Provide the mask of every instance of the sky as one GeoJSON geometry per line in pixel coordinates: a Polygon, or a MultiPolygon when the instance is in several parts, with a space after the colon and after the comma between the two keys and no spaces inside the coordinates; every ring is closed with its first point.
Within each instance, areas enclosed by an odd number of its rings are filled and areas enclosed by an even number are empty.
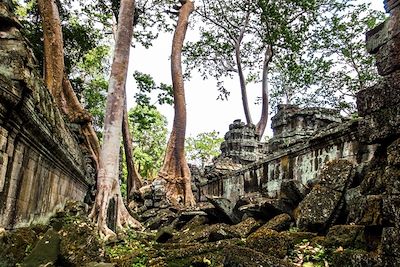
{"type": "MultiPolygon", "coordinates": [[[[195,136],[200,133],[216,130],[222,137],[228,130],[230,125],[234,120],[239,119],[245,121],[240,92],[238,77],[235,76],[233,80],[226,80],[225,85],[230,91],[230,95],[228,101],[217,100],[218,94],[215,80],[203,80],[198,74],[194,73],[192,79],[185,82],[185,88],[187,111],[187,136],[195,136]]],[[[133,95],[137,92],[136,84],[132,76],[135,70],[151,75],[157,83],[164,82],[162,83],[171,84],[170,61],[171,46],[173,34],[169,34],[160,34],[159,38],[154,42],[152,48],[146,49],[139,45],[131,49],[128,77],[127,86],[128,108],[135,106],[133,95]]],[[[261,105],[253,105],[257,97],[261,96],[261,85],[248,87],[248,94],[251,113],[254,123],[259,120],[261,109],[261,105]]],[[[164,105],[156,107],[162,114],[167,117],[168,123],[168,129],[171,130],[173,119],[173,107],[168,105],[164,105]]],[[[359,0],[360,3],[372,2],[372,8],[383,11],[383,0],[359,0]]],[[[189,29],[187,35],[186,40],[196,40],[196,33],[189,29]]],[[[272,136],[272,132],[269,121],[265,135],[272,136]]]]}

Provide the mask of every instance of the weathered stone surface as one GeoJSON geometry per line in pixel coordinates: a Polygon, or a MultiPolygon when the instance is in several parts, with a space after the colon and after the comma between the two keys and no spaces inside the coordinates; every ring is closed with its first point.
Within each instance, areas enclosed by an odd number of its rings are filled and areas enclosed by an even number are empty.
{"type": "Polygon", "coordinates": [[[380,47],[386,43],[390,38],[390,36],[388,30],[389,25],[388,21],[385,21],[373,29],[367,32],[366,35],[366,48],[369,54],[374,54],[378,51],[380,47]]]}
{"type": "Polygon", "coordinates": [[[383,217],[383,223],[386,225],[391,226],[395,226],[399,228],[400,228],[400,196],[396,195],[392,196],[391,195],[387,196],[384,196],[383,199],[382,207],[383,217]]]}
{"type": "Polygon", "coordinates": [[[274,230],[264,227],[262,227],[255,232],[250,235],[247,239],[246,246],[268,255],[272,255],[279,258],[283,258],[287,255],[290,248],[306,239],[310,240],[315,237],[316,237],[316,233],[302,232],[278,232],[274,230]]]}
{"type": "Polygon", "coordinates": [[[231,200],[225,198],[217,197],[211,197],[207,198],[210,203],[214,205],[216,209],[220,211],[222,215],[229,219],[230,224],[231,223],[238,223],[241,221],[241,217],[235,210],[235,203],[232,203],[231,200]]]}
{"type": "Polygon", "coordinates": [[[382,241],[382,252],[385,257],[393,257],[399,259],[400,259],[400,228],[394,227],[388,227],[383,229],[381,243],[382,241]]]}
{"type": "Polygon", "coordinates": [[[330,162],[324,167],[319,177],[320,181],[305,198],[299,205],[297,209],[298,213],[296,217],[296,223],[299,228],[313,231],[322,232],[326,230],[330,225],[334,224],[340,215],[344,204],[344,200],[346,191],[353,179],[353,164],[344,160],[339,160],[330,162]]]}
{"type": "Polygon", "coordinates": [[[347,209],[349,213],[347,222],[362,225],[366,225],[373,226],[382,225],[382,218],[383,220],[382,211],[382,195],[366,195],[357,194],[353,196],[352,195],[352,199],[346,199],[347,205],[347,209]]]}
{"type": "Polygon", "coordinates": [[[300,229],[304,229],[312,231],[322,232],[326,230],[333,222],[334,218],[340,213],[340,208],[342,204],[342,194],[334,190],[319,186],[313,187],[313,189],[299,205],[297,209],[299,213],[296,220],[296,224],[300,229]]]}
{"type": "Polygon", "coordinates": [[[360,225],[335,225],[329,229],[328,233],[327,233],[325,241],[325,245],[331,247],[340,247],[354,249],[362,249],[366,250],[367,246],[365,235],[365,227],[360,225]]]}
{"type": "Polygon", "coordinates": [[[324,187],[340,192],[342,192],[349,186],[352,181],[354,175],[352,172],[353,168],[353,164],[346,160],[335,160],[337,161],[328,162],[321,170],[321,174],[318,176],[319,180],[319,184],[324,187]]]}
{"type": "Polygon", "coordinates": [[[281,183],[279,192],[278,197],[279,198],[285,201],[285,203],[294,209],[304,198],[307,194],[308,188],[299,181],[297,180],[285,180],[281,183]]]}
{"type": "Polygon", "coordinates": [[[398,8],[400,6],[400,2],[397,0],[384,0],[384,5],[386,12],[390,12],[396,8],[398,8]]]}
{"type": "Polygon", "coordinates": [[[240,120],[236,120],[229,126],[229,130],[224,137],[224,141],[221,145],[221,154],[220,158],[228,158],[232,159],[234,163],[246,164],[257,161],[262,158],[262,149],[260,149],[260,142],[256,133],[256,129],[254,125],[246,125],[240,120]]]}
{"type": "Polygon", "coordinates": [[[273,218],[263,225],[262,228],[266,228],[274,230],[279,232],[287,230],[289,230],[289,228],[293,220],[291,216],[285,213],[278,215],[273,218]]]}
{"type": "Polygon", "coordinates": [[[219,240],[236,238],[240,236],[230,229],[229,225],[221,223],[217,224],[207,225],[200,225],[200,226],[183,229],[174,235],[172,241],[174,242],[186,244],[185,243],[199,242],[203,243],[208,242],[214,242],[219,240]]]}
{"type": "Polygon", "coordinates": [[[400,106],[394,106],[396,107],[382,109],[378,111],[373,114],[367,116],[359,122],[359,128],[360,136],[364,142],[371,143],[378,143],[389,138],[397,136],[400,132],[399,128],[400,124],[400,106]]]}
{"type": "MultiPolygon", "coordinates": [[[[384,108],[393,107],[400,103],[400,88],[397,84],[395,85],[389,85],[388,82],[383,82],[375,85],[367,89],[361,91],[357,93],[357,107],[359,116],[364,117],[368,115],[378,111],[384,108]]],[[[400,70],[391,76],[400,76],[400,70]]],[[[397,77],[392,77],[389,81],[397,81],[397,77]]]]}
{"type": "MultiPolygon", "coordinates": [[[[373,253],[369,253],[365,251],[361,250],[356,250],[350,249],[340,253],[334,253],[332,259],[332,266],[335,267],[377,267],[382,266],[382,260],[380,256],[373,253]]],[[[396,265],[391,265],[394,266],[396,265]]]]}
{"type": "Polygon", "coordinates": [[[155,241],[160,243],[164,243],[166,242],[173,237],[174,233],[174,232],[173,228],[169,227],[164,227],[160,229],[159,229],[155,238],[155,241]]]}
{"type": "Polygon", "coordinates": [[[223,266],[236,267],[258,267],[262,266],[287,267],[291,265],[272,256],[268,256],[251,249],[235,246],[228,246],[222,251],[226,256],[224,261],[223,266]]]}
{"type": "Polygon", "coordinates": [[[30,254],[25,258],[21,264],[22,267],[33,267],[52,264],[55,265],[59,255],[60,251],[60,237],[58,233],[52,229],[49,229],[43,237],[35,246],[30,254]]]}
{"type": "Polygon", "coordinates": [[[395,71],[400,69],[400,53],[398,52],[400,48],[400,35],[397,35],[397,36],[390,40],[380,48],[378,52],[376,54],[376,64],[378,71],[379,74],[383,76],[388,75],[395,71]]]}
{"type": "Polygon", "coordinates": [[[332,123],[339,123],[343,121],[343,119],[337,111],[321,108],[309,108],[301,109],[297,106],[291,105],[278,105],[278,112],[272,119],[272,127],[274,134],[273,138],[268,143],[269,148],[267,149],[271,152],[277,151],[279,149],[284,149],[311,137],[319,128],[323,128],[332,123]]]}
{"type": "Polygon", "coordinates": [[[13,267],[24,259],[34,246],[38,239],[37,233],[31,228],[20,228],[12,231],[3,233],[0,238],[0,266],[9,267],[13,267]]]}
{"type": "Polygon", "coordinates": [[[239,236],[243,238],[247,237],[250,234],[257,230],[261,225],[261,223],[255,219],[251,217],[248,218],[242,221],[238,224],[234,225],[231,226],[230,229],[239,236]]]}
{"type": "Polygon", "coordinates": [[[0,227],[19,227],[35,221],[42,222],[48,219],[52,213],[63,206],[68,199],[83,200],[89,188],[94,182],[94,165],[85,150],[80,125],[77,129],[77,135],[64,119],[49,91],[44,86],[41,76],[36,69],[37,63],[27,43],[19,30],[20,25],[2,1],[0,8],[0,123],[0,227]]]}
{"type": "Polygon", "coordinates": [[[387,151],[387,156],[388,164],[392,166],[399,166],[400,164],[400,138],[398,139],[388,146],[387,151]]]}
{"type": "Polygon", "coordinates": [[[104,261],[104,254],[102,252],[103,243],[98,236],[98,232],[94,225],[85,217],[72,217],[68,215],[63,218],[64,222],[64,225],[59,233],[61,237],[60,248],[60,261],[67,266],[82,266],[93,261],[102,262],[104,261]]]}

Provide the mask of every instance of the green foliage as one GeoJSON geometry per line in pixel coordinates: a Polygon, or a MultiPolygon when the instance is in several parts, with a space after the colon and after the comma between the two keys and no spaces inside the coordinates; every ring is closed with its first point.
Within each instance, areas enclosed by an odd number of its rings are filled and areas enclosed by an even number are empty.
{"type": "Polygon", "coordinates": [[[135,147],[133,153],[135,163],[141,176],[147,179],[151,179],[156,176],[162,164],[167,140],[167,121],[165,117],[159,113],[159,111],[154,107],[137,105],[136,107],[130,110],[128,114],[134,145],[135,147]]]}
{"type": "Polygon", "coordinates": [[[384,14],[370,9],[370,4],[357,4],[352,1],[330,1],[330,8],[326,7],[317,18],[311,31],[306,32],[307,39],[303,41],[303,45],[296,54],[284,53],[280,54],[279,63],[275,65],[275,70],[272,81],[272,105],[274,110],[279,103],[283,102],[308,106],[314,106],[318,105],[335,108],[350,114],[355,111],[354,99],[357,92],[377,82],[379,77],[374,66],[374,58],[366,52],[364,38],[365,32],[369,30],[384,20],[384,14]]]}
{"type": "Polygon", "coordinates": [[[153,78],[148,74],[146,74],[136,71],[133,75],[137,85],[139,92],[135,94],[136,104],[143,106],[147,106],[154,107],[155,103],[151,103],[151,98],[149,94],[155,91],[157,92],[157,103],[161,105],[166,104],[173,105],[173,89],[171,85],[167,85],[163,83],[157,85],[153,78]]]}
{"type": "Polygon", "coordinates": [[[224,139],[219,137],[219,133],[215,131],[198,134],[196,137],[188,137],[186,140],[186,144],[185,148],[188,159],[196,163],[203,169],[207,164],[211,163],[212,159],[220,154],[220,146],[224,139]]]}

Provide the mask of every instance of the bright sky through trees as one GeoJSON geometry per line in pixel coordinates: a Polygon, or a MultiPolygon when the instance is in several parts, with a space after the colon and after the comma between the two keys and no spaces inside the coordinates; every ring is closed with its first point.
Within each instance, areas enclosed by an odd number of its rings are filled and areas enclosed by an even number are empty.
{"type": "MultiPolygon", "coordinates": [[[[219,93],[216,89],[215,81],[211,80],[206,81],[201,79],[199,75],[194,74],[191,80],[185,83],[187,110],[187,136],[194,136],[203,132],[209,132],[216,130],[221,136],[228,131],[228,127],[236,118],[245,121],[243,110],[241,104],[241,98],[239,85],[237,77],[226,82],[226,86],[231,92],[228,101],[216,100],[219,93]]],[[[171,52],[170,50],[172,39],[172,34],[160,34],[160,37],[154,43],[150,49],[146,49],[138,44],[131,52],[131,59],[129,68],[127,88],[128,92],[128,107],[134,106],[134,100],[133,96],[137,91],[133,76],[134,71],[138,71],[152,75],[157,83],[163,82],[171,85],[170,64],[169,57],[171,52]]],[[[249,86],[248,93],[251,112],[255,118],[259,117],[260,110],[259,106],[252,105],[259,96],[260,92],[258,85],[249,86]]],[[[173,117],[173,106],[165,105],[158,108],[163,115],[167,117],[169,126],[169,130],[171,130],[173,117]]],[[[383,1],[369,0],[360,0],[359,3],[372,3],[371,7],[378,10],[383,11],[383,1]]],[[[189,28],[186,41],[196,40],[196,32],[189,28]]],[[[270,136],[273,134],[268,123],[265,136],[270,136]]]]}

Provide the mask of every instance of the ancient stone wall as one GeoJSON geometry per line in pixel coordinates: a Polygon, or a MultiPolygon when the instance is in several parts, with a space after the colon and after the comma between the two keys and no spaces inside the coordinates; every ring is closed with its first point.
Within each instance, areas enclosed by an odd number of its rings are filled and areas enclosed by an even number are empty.
{"type": "MultiPolygon", "coordinates": [[[[358,140],[358,120],[344,122],[339,124],[328,125],[315,132],[306,139],[301,137],[302,142],[295,142],[291,145],[268,154],[265,159],[246,166],[240,170],[216,177],[209,177],[208,181],[200,185],[200,191],[202,196],[209,195],[222,196],[235,201],[241,196],[253,192],[262,192],[274,197],[279,191],[282,181],[287,180],[297,180],[306,185],[317,177],[318,172],[326,162],[336,159],[345,159],[357,165],[362,166],[371,160],[376,147],[375,145],[363,145],[358,140]]],[[[285,108],[279,112],[288,112],[285,108]]],[[[276,116],[286,116],[281,113],[276,116]]]]}
{"type": "MultiPolygon", "coordinates": [[[[90,184],[93,184],[93,170],[90,160],[87,158],[76,134],[72,132],[61,114],[48,90],[44,86],[40,75],[37,71],[37,63],[26,41],[20,31],[21,26],[11,12],[9,3],[0,0],[0,227],[9,228],[15,227],[45,218],[52,212],[63,205],[68,199],[83,200],[90,184]]],[[[79,134],[79,125],[74,126],[79,134]]]]}

